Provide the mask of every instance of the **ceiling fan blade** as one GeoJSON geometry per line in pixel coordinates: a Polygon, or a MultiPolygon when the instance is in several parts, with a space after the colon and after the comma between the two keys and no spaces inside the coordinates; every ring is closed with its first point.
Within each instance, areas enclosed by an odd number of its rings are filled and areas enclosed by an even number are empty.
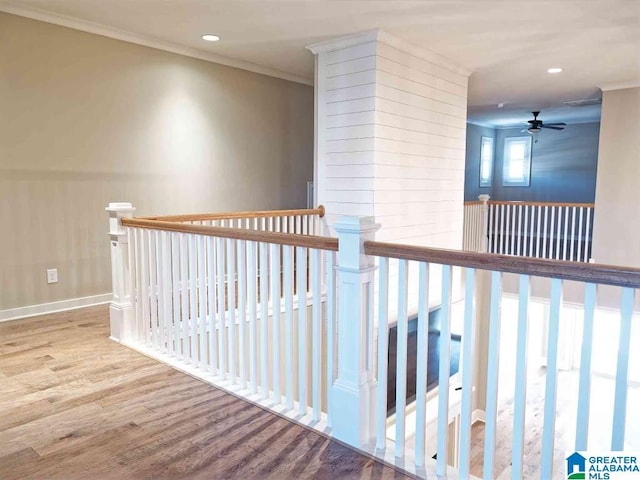
{"type": "Polygon", "coordinates": [[[544,128],[556,130],[562,130],[565,128],[560,126],[546,125],[541,125],[541,128],[544,128]]]}
{"type": "Polygon", "coordinates": [[[566,123],[562,122],[553,122],[551,123],[545,123],[545,125],[552,126],[566,126],[566,123]]]}

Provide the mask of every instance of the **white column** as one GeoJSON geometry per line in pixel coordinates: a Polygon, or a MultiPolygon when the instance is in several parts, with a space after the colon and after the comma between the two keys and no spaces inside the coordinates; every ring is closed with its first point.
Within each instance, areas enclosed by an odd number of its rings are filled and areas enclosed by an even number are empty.
{"type": "Polygon", "coordinates": [[[375,391],[376,383],[373,372],[373,287],[375,266],[373,258],[364,254],[363,242],[374,239],[375,233],[379,228],[372,217],[342,217],[334,226],[339,238],[338,264],[337,269],[339,290],[337,328],[338,335],[337,350],[337,377],[330,389],[330,406],[332,414],[333,436],[338,439],[356,447],[362,447],[373,441],[375,433],[375,391]]]}
{"type": "Polygon", "coordinates": [[[111,246],[111,257],[113,298],[110,305],[110,339],[120,342],[130,338],[133,319],[133,308],[131,300],[132,292],[129,251],[127,232],[121,223],[122,218],[131,218],[135,209],[131,203],[110,203],[106,210],[109,214],[109,234],[111,246]]]}
{"type": "Polygon", "coordinates": [[[441,248],[462,248],[463,210],[468,78],[470,71],[433,52],[411,44],[382,30],[372,30],[315,44],[308,47],[316,56],[315,97],[315,178],[317,202],[326,206],[330,228],[343,215],[383,217],[382,227],[377,236],[378,240],[441,248]]]}
{"type": "Polygon", "coordinates": [[[481,230],[482,234],[482,238],[480,243],[481,247],[481,253],[487,253],[488,249],[488,214],[489,216],[488,203],[490,196],[487,194],[479,194],[478,199],[482,204],[482,228],[481,230]]]}

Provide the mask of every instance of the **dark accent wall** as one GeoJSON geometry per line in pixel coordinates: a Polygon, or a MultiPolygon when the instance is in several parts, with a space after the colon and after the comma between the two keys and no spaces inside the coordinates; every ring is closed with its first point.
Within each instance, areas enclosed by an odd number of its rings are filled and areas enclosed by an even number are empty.
{"type": "Polygon", "coordinates": [[[599,133],[600,123],[571,124],[561,131],[545,129],[538,136],[538,143],[533,142],[530,183],[529,187],[502,186],[504,138],[528,135],[522,128],[495,129],[495,150],[493,174],[492,189],[479,188],[479,159],[480,137],[492,130],[468,124],[465,188],[465,200],[476,200],[479,193],[487,193],[495,200],[569,202],[594,202],[597,166],[599,133]]]}
{"type": "Polygon", "coordinates": [[[465,201],[477,200],[479,194],[487,194],[492,195],[492,187],[479,187],[481,139],[483,136],[494,138],[494,174],[495,172],[495,143],[496,131],[494,128],[484,127],[469,123],[467,126],[466,149],[465,176],[465,201]]]}

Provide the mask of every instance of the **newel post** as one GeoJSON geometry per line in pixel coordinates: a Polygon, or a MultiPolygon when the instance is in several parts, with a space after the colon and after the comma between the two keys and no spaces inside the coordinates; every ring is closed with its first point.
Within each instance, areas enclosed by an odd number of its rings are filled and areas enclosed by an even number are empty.
{"type": "Polygon", "coordinates": [[[126,228],[122,225],[121,218],[131,218],[135,209],[131,203],[110,203],[106,210],[109,215],[109,234],[111,249],[111,260],[113,296],[110,306],[110,339],[120,342],[129,338],[133,317],[131,276],[128,240],[126,228]]]}
{"type": "Polygon", "coordinates": [[[340,440],[357,447],[361,447],[373,441],[375,433],[375,382],[373,368],[373,295],[375,265],[373,258],[364,254],[363,242],[373,240],[380,225],[374,223],[373,217],[342,217],[334,227],[339,239],[339,247],[337,263],[338,286],[337,347],[337,376],[330,390],[330,401],[332,414],[333,436],[340,440]]]}
{"type": "Polygon", "coordinates": [[[489,215],[489,209],[488,202],[491,197],[487,194],[482,194],[478,196],[478,200],[482,203],[482,236],[480,245],[481,249],[481,253],[488,253],[488,243],[489,227],[488,223],[489,215]]]}

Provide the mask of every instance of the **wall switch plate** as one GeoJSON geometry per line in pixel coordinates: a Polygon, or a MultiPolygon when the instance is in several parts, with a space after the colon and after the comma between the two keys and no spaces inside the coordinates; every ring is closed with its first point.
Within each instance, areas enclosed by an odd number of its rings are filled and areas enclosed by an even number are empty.
{"type": "Polygon", "coordinates": [[[48,284],[57,283],[58,281],[58,274],[57,269],[47,269],[47,282],[48,284]]]}

